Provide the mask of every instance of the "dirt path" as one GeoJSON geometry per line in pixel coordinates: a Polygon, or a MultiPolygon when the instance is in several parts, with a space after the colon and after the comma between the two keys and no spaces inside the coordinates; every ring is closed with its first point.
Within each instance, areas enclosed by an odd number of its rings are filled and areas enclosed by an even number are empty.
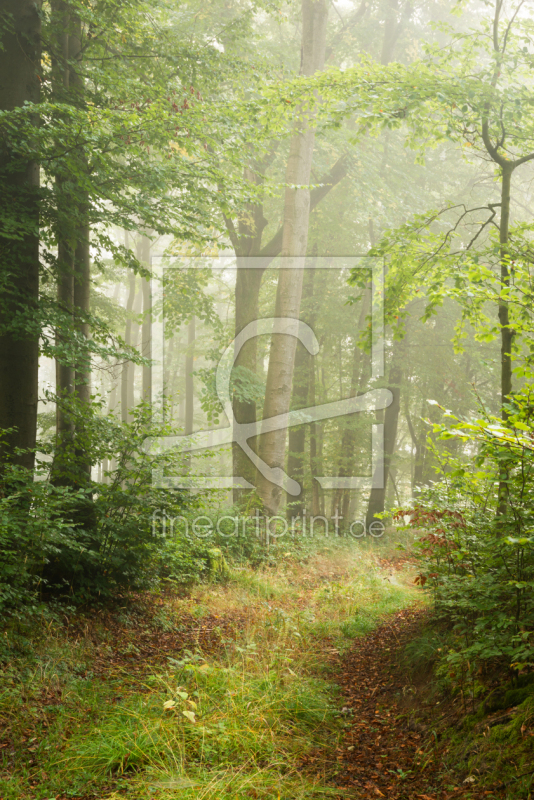
{"type": "Polygon", "coordinates": [[[398,613],[371,633],[355,641],[354,645],[339,661],[339,683],[344,691],[345,712],[348,725],[343,746],[337,753],[337,783],[341,786],[354,789],[354,796],[364,798],[385,797],[391,800],[446,800],[454,798],[495,798],[503,795],[485,790],[476,790],[470,785],[461,783],[465,776],[450,774],[443,761],[443,747],[433,732],[433,718],[439,716],[429,702],[416,706],[412,698],[409,679],[400,665],[399,655],[405,644],[416,635],[424,620],[426,612],[406,610],[398,613]]]}

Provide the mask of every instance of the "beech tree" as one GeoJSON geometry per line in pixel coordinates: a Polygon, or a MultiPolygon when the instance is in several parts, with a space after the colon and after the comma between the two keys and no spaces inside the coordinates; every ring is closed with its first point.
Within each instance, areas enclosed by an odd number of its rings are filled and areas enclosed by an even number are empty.
{"type": "MultiPolygon", "coordinates": [[[[281,256],[285,259],[279,273],[276,299],[275,316],[280,318],[299,317],[305,259],[307,246],[310,206],[310,195],[309,188],[315,133],[312,121],[305,117],[297,120],[291,141],[286,173],[286,183],[281,256]]],[[[273,335],[271,343],[263,414],[265,418],[289,412],[296,343],[296,338],[284,335],[273,335]]],[[[301,75],[310,75],[323,68],[326,49],[326,27],[328,15],[327,5],[321,0],[302,0],[302,20],[301,75]]],[[[260,457],[274,469],[282,469],[285,464],[286,429],[262,434],[260,442],[260,457]]],[[[276,514],[282,495],[282,488],[269,481],[262,475],[258,475],[258,491],[266,510],[276,514]]]]}

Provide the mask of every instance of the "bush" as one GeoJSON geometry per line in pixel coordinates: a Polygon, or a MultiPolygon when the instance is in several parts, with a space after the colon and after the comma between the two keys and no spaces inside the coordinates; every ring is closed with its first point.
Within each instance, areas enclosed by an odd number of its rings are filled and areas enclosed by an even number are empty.
{"type": "Polygon", "coordinates": [[[32,606],[43,596],[68,595],[78,603],[99,597],[103,600],[123,590],[148,588],[172,572],[173,581],[186,583],[209,570],[210,559],[207,546],[186,540],[169,543],[158,534],[154,521],[161,513],[173,517],[193,508],[199,502],[187,493],[155,488],[152,480],[153,470],[181,466],[180,454],[172,452],[154,456],[145,452],[144,443],[147,436],[160,436],[169,432],[150,424],[148,408],[139,408],[132,424],[119,423],[113,416],[101,417],[94,415],[84,420],[83,447],[93,454],[93,460],[114,459],[116,467],[106,475],[106,482],[81,481],[77,463],[82,443],[79,438],[61,453],[61,480],[57,480],[57,460],[52,447],[42,446],[49,460],[39,462],[34,474],[16,467],[5,466],[3,472],[4,490],[0,496],[0,609],[13,612],[19,605],[32,606]]]}
{"type": "Polygon", "coordinates": [[[451,630],[449,644],[443,649],[450,675],[462,682],[493,661],[519,672],[534,669],[534,447],[534,424],[531,419],[531,398],[517,396],[507,425],[494,418],[467,423],[448,415],[454,424],[441,428],[442,438],[462,437],[467,451],[476,452],[469,469],[458,459],[447,457],[442,463],[441,479],[421,494],[413,508],[396,510],[397,519],[410,515],[410,525],[420,531],[417,546],[421,572],[416,580],[432,594],[437,618],[451,630]],[[503,485],[506,491],[503,504],[503,485]]]}

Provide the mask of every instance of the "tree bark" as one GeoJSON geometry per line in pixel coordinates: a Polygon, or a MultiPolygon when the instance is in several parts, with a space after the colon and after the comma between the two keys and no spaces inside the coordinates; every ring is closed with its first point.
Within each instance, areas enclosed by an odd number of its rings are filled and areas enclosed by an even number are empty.
{"type": "MultiPolygon", "coordinates": [[[[501,291],[498,313],[501,330],[501,395],[502,419],[506,422],[509,416],[505,406],[512,391],[512,351],[514,332],[510,325],[509,304],[507,300],[503,299],[501,291]]],[[[502,168],[501,199],[500,242],[500,260],[501,286],[507,292],[510,286],[509,257],[508,248],[509,230],[511,179],[514,168],[502,168]]]]}
{"type": "MultiPolygon", "coordinates": [[[[408,403],[406,403],[405,412],[405,416],[412,441],[415,449],[414,454],[414,458],[412,484],[412,493],[415,489],[419,489],[424,485],[427,472],[426,466],[427,446],[424,432],[417,436],[409,410],[408,403]]],[[[426,402],[424,399],[421,411],[421,417],[423,415],[426,402]]]]}
{"type": "MultiPolygon", "coordinates": [[[[140,350],[143,357],[147,359],[151,359],[151,326],[152,322],[151,315],[151,288],[149,279],[143,278],[141,285],[143,304],[143,319],[141,333],[141,345],[140,350]]],[[[142,400],[146,403],[150,403],[152,394],[152,369],[150,365],[143,365],[142,370],[142,400]]],[[[145,268],[150,269],[150,261],[151,241],[147,236],[143,235],[139,243],[138,250],[138,259],[145,268]]]]}
{"type": "MultiPolygon", "coordinates": [[[[0,309],[0,428],[13,430],[0,440],[0,459],[32,470],[34,466],[37,420],[39,333],[33,317],[37,311],[39,288],[39,169],[38,163],[22,158],[5,141],[0,147],[0,178],[2,182],[1,213],[9,228],[21,233],[20,238],[0,237],[1,290],[0,309]],[[16,447],[25,450],[22,454],[15,453],[16,447]]],[[[40,35],[41,31],[40,12],[41,4],[32,0],[4,0],[2,10],[11,23],[1,34],[0,63],[0,111],[10,112],[23,107],[26,102],[39,103],[40,35]]]]}
{"type": "MultiPolygon", "coordinates": [[[[257,319],[260,287],[264,272],[282,250],[283,224],[265,246],[261,246],[262,234],[267,223],[261,205],[247,205],[236,232],[231,219],[226,219],[227,228],[237,257],[237,267],[235,297],[235,336],[247,325],[257,319]],[[254,267],[246,266],[249,258],[257,259],[254,267]]],[[[313,190],[310,195],[310,211],[314,209],[321,201],[347,174],[348,158],[344,154],[320,180],[321,185],[313,190]]],[[[233,449],[233,474],[254,483],[257,471],[240,447],[234,444],[233,449]]],[[[257,342],[252,338],[243,347],[236,359],[235,365],[245,367],[255,374],[257,371],[256,355],[257,351],[257,342]]],[[[237,421],[243,424],[256,422],[257,416],[256,403],[234,399],[233,404],[234,415],[237,421]]],[[[253,182],[259,183],[259,172],[267,166],[263,163],[258,165],[255,171],[247,170],[244,175],[253,182]]],[[[238,501],[242,494],[246,494],[246,490],[236,489],[234,493],[234,502],[238,501]]],[[[248,442],[254,451],[256,444],[254,439],[248,442]]]]}
{"type": "MultiPolygon", "coordinates": [[[[281,255],[288,259],[288,268],[280,269],[277,288],[275,317],[299,317],[304,267],[307,244],[310,207],[310,197],[309,184],[315,137],[315,130],[307,120],[297,122],[294,136],[292,137],[286,173],[286,184],[281,255]]],[[[296,341],[294,337],[282,335],[273,335],[271,342],[263,417],[267,418],[289,412],[296,341]]],[[[302,28],[301,75],[310,75],[323,68],[326,48],[326,27],[328,12],[327,0],[302,0],[302,28]]],[[[260,457],[273,468],[283,468],[285,457],[286,429],[263,434],[260,443],[260,457]]],[[[272,514],[277,514],[283,488],[272,483],[262,475],[258,474],[258,492],[265,508],[272,514]]]]}
{"type": "MultiPolygon", "coordinates": [[[[88,171],[86,156],[82,147],[77,147],[71,155],[73,163],[66,167],[61,166],[56,177],[58,212],[57,234],[58,238],[58,273],[57,294],[58,304],[63,316],[63,323],[56,332],[56,345],[58,352],[56,359],[56,417],[57,439],[54,470],[60,482],[76,485],[87,482],[91,476],[90,446],[85,436],[85,419],[91,408],[91,359],[87,348],[73,357],[67,352],[74,330],[78,333],[82,342],[89,340],[90,287],[89,200],[87,193],[81,186],[79,177],[88,171]]],[[[84,103],[84,83],[78,71],[82,56],[82,31],[80,19],[64,0],[55,0],[52,4],[53,51],[52,56],[53,91],[56,102],[78,106],[84,103]]]]}
{"type": "MultiPolygon", "coordinates": [[[[75,233],[75,247],[73,264],[74,272],[73,299],[76,329],[86,343],[90,338],[90,329],[88,318],[90,311],[90,239],[89,214],[89,198],[86,192],[80,189],[77,207],[79,221],[75,233]]],[[[82,33],[80,17],[72,15],[70,22],[71,26],[68,38],[69,72],[69,88],[72,101],[75,105],[82,105],[84,98],[84,82],[77,70],[82,58],[82,33]]],[[[80,410],[84,408],[88,414],[91,406],[91,359],[88,350],[77,359],[74,378],[75,394],[80,404],[80,410]]],[[[91,461],[88,453],[78,452],[78,459],[81,472],[89,479],[91,475],[91,461]]],[[[80,149],[79,153],[80,173],[87,173],[88,169],[86,154],[80,149]]]]}
{"type": "MultiPolygon", "coordinates": [[[[323,491],[319,483],[313,476],[324,474],[322,463],[323,435],[323,428],[322,423],[315,421],[310,424],[310,469],[312,477],[312,515],[317,516],[321,514],[324,500],[323,491]]],[[[316,381],[316,372],[315,365],[312,361],[310,372],[310,379],[308,403],[309,406],[315,406],[317,402],[316,381]]]]}
{"type": "Polygon", "coordinates": [[[399,8],[399,0],[389,0],[386,9],[386,15],[384,25],[384,34],[382,42],[382,47],[380,63],[386,65],[392,60],[394,52],[395,46],[406,21],[410,18],[412,11],[412,4],[411,0],[407,0],[401,11],[399,8]]]}
{"type": "MultiPolygon", "coordinates": [[[[302,485],[301,492],[297,499],[288,494],[288,518],[295,516],[302,516],[305,504],[305,492],[304,488],[306,425],[289,428],[288,443],[287,474],[302,485]]],[[[291,401],[291,410],[297,410],[307,406],[310,389],[310,374],[314,367],[312,357],[301,344],[296,350],[291,401]]],[[[307,269],[304,280],[303,293],[303,300],[309,301],[313,298],[315,270],[311,267],[307,269]]],[[[315,318],[315,308],[311,309],[307,308],[305,314],[300,316],[313,329],[315,318]]]]}
{"type": "MultiPolygon", "coordinates": [[[[134,364],[127,359],[123,365],[121,373],[121,418],[122,422],[129,422],[130,409],[133,405],[131,394],[130,386],[133,386],[133,376],[134,364]]],[[[132,318],[136,292],[136,278],[135,273],[131,272],[129,276],[129,287],[126,310],[127,316],[125,326],[125,343],[130,346],[132,345],[132,328],[133,322],[132,318]]]]}
{"type": "MultiPolygon", "coordinates": [[[[58,218],[57,223],[57,298],[59,310],[62,315],[62,323],[56,330],[55,343],[58,354],[56,358],[56,444],[53,473],[56,481],[65,482],[68,465],[72,466],[72,452],[69,458],[74,436],[74,421],[72,404],[75,388],[75,365],[69,353],[69,345],[74,327],[74,286],[75,234],[70,216],[73,202],[71,182],[66,174],[60,172],[55,176],[58,218]]],[[[54,100],[59,103],[66,103],[69,99],[70,73],[69,64],[69,44],[70,14],[67,4],[61,0],[54,0],[51,5],[54,48],[52,55],[52,85],[54,100]]]]}
{"type": "MultiPolygon", "coordinates": [[[[501,215],[499,232],[500,250],[500,267],[501,289],[499,297],[498,317],[501,329],[501,414],[503,422],[507,422],[509,418],[509,413],[506,407],[512,393],[512,351],[514,336],[514,332],[510,325],[509,302],[501,295],[509,290],[510,281],[508,243],[509,233],[511,180],[514,166],[504,166],[502,168],[501,191],[501,215]]],[[[509,469],[505,461],[501,461],[498,491],[498,499],[497,518],[499,522],[498,528],[502,528],[501,523],[507,513],[508,505],[508,487],[509,469]]]]}
{"type": "Polygon", "coordinates": [[[194,379],[193,375],[194,365],[194,350],[196,334],[195,327],[195,316],[190,321],[187,329],[188,333],[187,348],[185,363],[185,419],[184,432],[187,436],[193,432],[194,408],[194,379]]]}
{"type": "MultiPolygon", "coordinates": [[[[363,294],[358,323],[357,332],[355,336],[353,361],[351,381],[350,397],[355,397],[361,389],[364,383],[364,374],[363,353],[357,342],[358,335],[364,328],[366,319],[370,312],[371,304],[371,285],[368,283],[363,294]]],[[[356,455],[357,434],[356,427],[359,415],[351,415],[346,420],[339,453],[337,473],[339,477],[349,477],[354,474],[356,455]]],[[[332,501],[332,516],[338,511],[346,522],[349,514],[350,496],[350,489],[336,489],[332,501]]]]}
{"type": "MultiPolygon", "coordinates": [[[[229,235],[237,257],[237,267],[235,297],[235,335],[237,336],[244,327],[257,318],[260,287],[264,272],[282,250],[283,224],[265,246],[261,245],[263,232],[267,222],[263,214],[263,207],[258,204],[247,204],[236,231],[231,219],[225,218],[229,235]],[[248,258],[258,259],[253,267],[247,266],[248,258]]],[[[346,176],[349,158],[343,154],[319,181],[321,185],[313,190],[310,195],[310,211],[314,209],[329,192],[346,176]]],[[[243,477],[252,484],[256,478],[256,470],[247,455],[234,443],[233,450],[233,475],[243,477]]],[[[233,403],[234,418],[242,424],[256,422],[257,416],[256,404],[234,398],[233,403]]],[[[255,374],[257,371],[256,355],[257,343],[252,339],[243,346],[236,359],[235,365],[245,367],[255,374]]],[[[255,169],[245,170],[245,178],[258,185],[262,182],[261,174],[268,166],[273,154],[269,154],[255,169]]],[[[242,495],[247,494],[247,490],[234,489],[234,502],[238,502],[242,495]]],[[[256,440],[248,441],[252,449],[256,449],[256,440]]]]}
{"type": "Polygon", "coordinates": [[[404,371],[404,366],[406,343],[406,335],[402,340],[393,342],[393,349],[388,381],[388,388],[393,396],[392,403],[385,409],[384,420],[383,485],[372,489],[370,494],[366,519],[367,528],[376,518],[376,514],[384,512],[387,487],[395,447],[400,409],[401,387],[404,371]]]}
{"type": "MultiPolygon", "coordinates": [[[[235,332],[236,336],[249,324],[257,320],[258,314],[259,293],[263,270],[255,268],[249,268],[245,266],[246,260],[238,257],[235,294],[235,332]]],[[[233,476],[242,477],[250,483],[255,481],[255,468],[251,461],[238,445],[234,443],[232,452],[233,456],[233,476]]],[[[245,343],[236,357],[235,366],[245,368],[256,375],[257,369],[257,340],[255,336],[245,343]]],[[[257,422],[256,402],[235,399],[233,403],[233,409],[236,422],[241,424],[257,422]]],[[[234,494],[234,501],[238,500],[244,490],[235,489],[234,494]]],[[[256,446],[256,442],[254,438],[248,442],[253,450],[256,446]]]]}

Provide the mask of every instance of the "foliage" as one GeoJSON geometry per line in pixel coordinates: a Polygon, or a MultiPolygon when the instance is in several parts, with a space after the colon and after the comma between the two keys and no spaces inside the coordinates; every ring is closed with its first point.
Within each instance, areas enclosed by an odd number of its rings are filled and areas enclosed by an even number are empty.
{"type": "Polygon", "coordinates": [[[73,405],[72,414],[83,418],[83,425],[77,424],[77,438],[68,448],[62,448],[59,464],[52,445],[41,445],[50,460],[41,462],[34,477],[15,467],[5,474],[11,490],[0,499],[2,545],[1,604],[4,611],[52,594],[67,594],[79,603],[93,598],[108,599],[117,592],[155,585],[162,576],[171,576],[175,583],[187,583],[209,572],[209,548],[200,541],[168,541],[160,536],[156,520],[163,514],[174,517],[194,507],[197,501],[184,493],[167,491],[153,486],[153,470],[183,469],[183,459],[178,451],[154,456],[146,452],[144,443],[147,435],[166,435],[168,428],[151,424],[147,406],[138,406],[133,423],[119,423],[112,415],[105,417],[73,405]],[[108,471],[103,482],[80,483],[77,461],[88,450],[94,460],[115,459],[116,467],[108,471]]]}
{"type": "Polygon", "coordinates": [[[445,413],[446,424],[437,426],[442,440],[461,439],[465,450],[472,452],[471,468],[467,467],[462,458],[442,456],[440,480],[420,493],[413,508],[398,510],[396,515],[401,522],[403,517],[416,529],[421,529],[418,544],[421,571],[418,580],[432,595],[438,617],[452,628],[453,639],[441,654],[460,683],[475,672],[481,663],[501,662],[516,671],[529,670],[534,666],[534,642],[532,631],[534,620],[534,557],[532,476],[534,468],[532,393],[529,386],[516,396],[508,407],[510,414],[507,424],[489,414],[475,421],[462,421],[449,412],[445,413]],[[497,484],[505,480],[508,506],[506,516],[496,516],[498,502],[497,484]]]}

